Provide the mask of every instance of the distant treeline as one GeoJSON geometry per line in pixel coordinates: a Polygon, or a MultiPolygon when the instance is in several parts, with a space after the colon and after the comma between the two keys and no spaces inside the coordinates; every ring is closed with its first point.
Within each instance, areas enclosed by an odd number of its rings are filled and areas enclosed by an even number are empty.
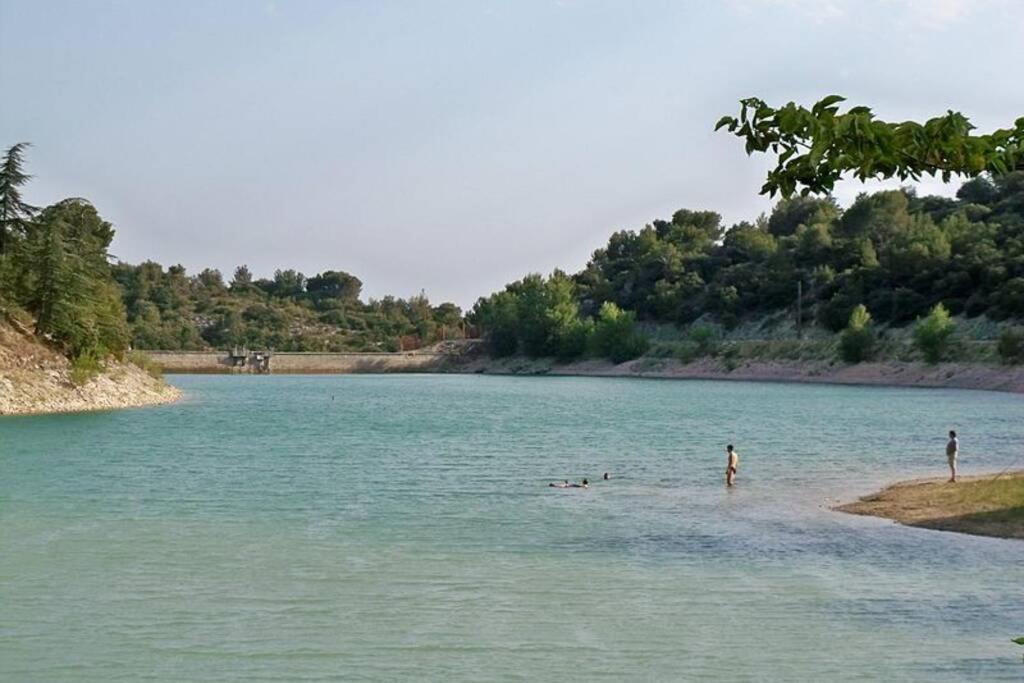
{"type": "Polygon", "coordinates": [[[465,326],[461,309],[450,303],[433,306],[423,294],[405,299],[386,297],[365,303],[360,300],[362,283],[356,276],[332,270],[309,277],[293,270],[278,270],[272,279],[254,279],[247,266],[239,266],[228,284],[217,270],[207,269],[190,277],[180,264],[166,268],[150,261],[139,265],[112,264],[108,250],[115,231],[86,199],[67,199],[41,210],[23,201],[21,190],[31,177],[22,169],[27,143],[9,147],[0,163],[0,313],[35,327],[35,332],[56,344],[81,365],[91,367],[108,355],[121,356],[131,346],[143,349],[192,350],[240,346],[295,351],[338,351],[401,350],[464,335],[465,326]]]}
{"type": "Polygon", "coordinates": [[[986,316],[996,321],[1024,318],[1024,170],[964,183],[955,199],[917,195],[910,189],[863,194],[845,211],[830,198],[804,197],[780,201],[769,215],[725,228],[715,212],[682,210],[635,231],[617,231],[578,274],[531,275],[479,300],[466,319],[455,304],[432,305],[424,295],[361,301],[361,280],[338,269],[307,277],[293,270],[277,270],[271,279],[255,279],[246,266],[237,267],[229,283],[214,269],[189,276],[182,266],[111,264],[108,249],[115,231],[85,199],[67,199],[41,210],[24,203],[19,190],[30,177],[22,170],[24,144],[9,148],[0,164],[0,306],[11,318],[23,313],[40,334],[63,346],[71,357],[89,359],[121,354],[128,348],[183,350],[240,346],[297,351],[399,350],[464,336],[467,322],[483,330],[494,355],[556,356],[567,360],[589,354],[620,361],[643,354],[649,342],[636,323],[687,325],[700,321],[729,326],[795,308],[799,286],[803,295],[803,323],[837,331],[849,326],[868,329],[871,321],[900,325],[924,316],[940,304],[953,315],[986,316]]]}
{"type": "MultiPolygon", "coordinates": [[[[899,325],[925,315],[940,302],[952,313],[996,319],[1024,318],[1024,170],[994,178],[978,177],[963,184],[955,199],[933,196],[920,197],[911,189],[863,194],[844,212],[832,198],[801,197],[779,202],[769,215],[725,229],[717,212],[683,210],[636,231],[615,232],[605,247],[596,251],[584,270],[570,277],[559,271],[547,278],[532,274],[477,302],[469,317],[487,334],[494,354],[558,355],[567,359],[608,345],[604,334],[597,337],[597,348],[589,337],[609,317],[685,325],[703,319],[730,327],[744,320],[796,307],[798,284],[803,289],[805,322],[836,331],[846,327],[856,306],[864,305],[874,320],[899,325]]],[[[622,330],[617,356],[636,355],[644,346],[622,330]]]]}
{"type": "Polygon", "coordinates": [[[277,270],[272,279],[254,279],[247,266],[236,267],[232,280],[227,284],[218,270],[207,269],[190,277],[181,265],[164,268],[157,263],[147,262],[138,265],[116,264],[112,273],[122,289],[133,343],[143,349],[191,350],[240,346],[287,351],[398,351],[464,335],[462,310],[450,302],[433,307],[424,294],[403,299],[388,296],[365,304],[360,299],[362,283],[357,277],[341,271],[327,271],[308,278],[295,270],[277,270]]]}

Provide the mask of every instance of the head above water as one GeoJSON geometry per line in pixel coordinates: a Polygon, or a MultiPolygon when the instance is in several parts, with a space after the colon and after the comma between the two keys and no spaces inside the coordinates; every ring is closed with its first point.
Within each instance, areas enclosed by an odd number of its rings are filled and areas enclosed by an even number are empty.
{"type": "Polygon", "coordinates": [[[603,480],[609,480],[610,478],[610,474],[607,472],[606,471],[603,475],[603,480]]]}
{"type": "Polygon", "coordinates": [[[954,430],[950,430],[949,433],[950,438],[956,438],[957,436],[956,431],[954,430]]]}
{"type": "Polygon", "coordinates": [[[734,450],[734,446],[732,444],[728,444],[726,448],[727,452],[731,452],[730,453],[734,450]]]}
{"type": "Polygon", "coordinates": [[[589,484],[588,479],[584,478],[582,481],[582,485],[585,486],[586,486],[589,484]]]}

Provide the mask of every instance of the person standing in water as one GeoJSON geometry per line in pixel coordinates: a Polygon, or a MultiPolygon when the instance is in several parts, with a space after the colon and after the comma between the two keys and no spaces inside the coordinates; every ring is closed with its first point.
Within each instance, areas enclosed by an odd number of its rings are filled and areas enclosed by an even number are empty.
{"type": "Polygon", "coordinates": [[[950,483],[955,483],[957,474],[957,465],[959,446],[957,435],[955,430],[949,430],[949,439],[946,446],[946,454],[951,473],[950,483]]]}
{"type": "Polygon", "coordinates": [[[727,457],[727,462],[726,483],[728,487],[732,487],[735,481],[735,477],[738,469],[738,454],[734,449],[733,445],[731,444],[726,447],[727,457]]]}

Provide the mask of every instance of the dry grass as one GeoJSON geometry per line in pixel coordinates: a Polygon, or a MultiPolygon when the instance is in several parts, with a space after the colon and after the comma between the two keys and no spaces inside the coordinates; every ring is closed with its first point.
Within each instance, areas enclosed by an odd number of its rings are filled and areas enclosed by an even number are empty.
{"type": "Polygon", "coordinates": [[[980,535],[1024,540],[1024,471],[1001,474],[961,478],[955,485],[943,479],[916,481],[900,483],[853,503],[835,508],[843,512],[889,518],[906,525],[980,535]]]}

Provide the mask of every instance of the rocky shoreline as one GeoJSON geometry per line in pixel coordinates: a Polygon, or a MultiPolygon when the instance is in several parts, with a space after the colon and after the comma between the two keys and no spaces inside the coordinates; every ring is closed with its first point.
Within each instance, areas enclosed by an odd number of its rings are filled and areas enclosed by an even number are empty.
{"type": "Polygon", "coordinates": [[[96,375],[79,384],[75,382],[71,365],[65,357],[35,337],[8,325],[0,324],[0,416],[92,411],[144,406],[171,403],[182,396],[179,390],[131,363],[108,360],[96,375]]]}
{"type": "Polygon", "coordinates": [[[710,358],[684,364],[678,360],[645,357],[617,365],[608,361],[592,360],[563,364],[544,359],[509,358],[494,360],[483,356],[453,365],[454,372],[490,374],[657,378],[666,379],[696,379],[809,383],[882,386],[968,389],[1024,393],[1024,367],[974,363],[944,363],[933,365],[893,361],[853,364],[823,361],[741,360],[734,363],[710,358]]]}
{"type": "Polygon", "coordinates": [[[104,371],[80,386],[71,381],[69,373],[56,370],[14,370],[0,373],[0,415],[18,415],[96,411],[171,403],[181,397],[180,390],[130,364],[110,363],[104,371]]]}

